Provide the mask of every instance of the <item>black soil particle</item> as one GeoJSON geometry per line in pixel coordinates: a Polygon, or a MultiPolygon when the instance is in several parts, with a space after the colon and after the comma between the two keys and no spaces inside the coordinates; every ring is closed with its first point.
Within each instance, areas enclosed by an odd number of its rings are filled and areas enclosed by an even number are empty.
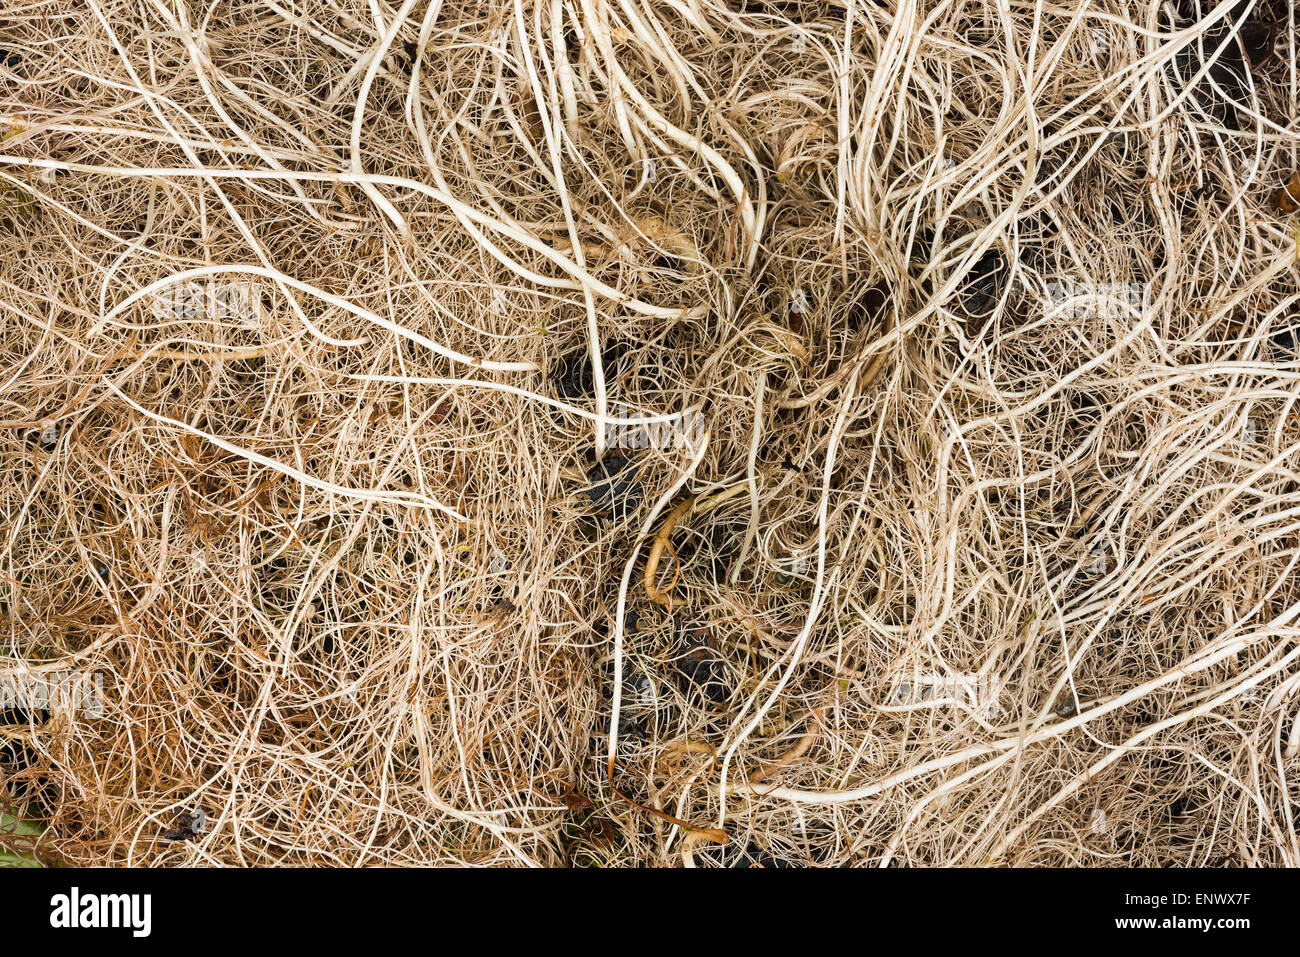
{"type": "Polygon", "coordinates": [[[694,854],[695,862],[700,865],[727,868],[774,868],[790,866],[776,859],[754,841],[743,844],[714,845],[697,849],[694,854]]]}
{"type": "Polygon", "coordinates": [[[967,275],[959,293],[963,310],[973,318],[985,318],[991,313],[1005,285],[1009,271],[1007,259],[1000,249],[990,249],[983,254],[967,275]]]}
{"type": "Polygon", "coordinates": [[[183,810],[176,818],[173,828],[163,833],[162,838],[167,841],[183,841],[199,835],[202,831],[205,820],[205,813],[201,808],[192,813],[183,810]]]}
{"type": "Polygon", "coordinates": [[[1272,333],[1271,338],[1278,351],[1284,354],[1293,355],[1297,352],[1297,332],[1300,331],[1300,326],[1292,325],[1283,325],[1272,333]]]}
{"type": "Polygon", "coordinates": [[[877,329],[882,325],[892,294],[890,289],[885,283],[877,283],[868,287],[859,299],[853,303],[849,313],[850,328],[856,331],[864,329],[877,329]]]}
{"type": "Polygon", "coordinates": [[[728,701],[731,695],[731,683],[726,662],[711,646],[704,628],[688,623],[678,630],[671,649],[673,671],[676,682],[693,707],[710,710],[728,701]]]}
{"type": "MultiPolygon", "coordinates": [[[[43,764],[42,756],[24,741],[16,738],[0,738],[0,781],[4,782],[7,792],[4,796],[13,807],[28,809],[29,813],[40,813],[56,805],[58,795],[47,775],[36,772],[43,764]]],[[[0,710],[0,726],[40,726],[50,719],[49,711],[32,711],[16,708],[0,710]]]]}
{"type": "Polygon", "coordinates": [[[635,481],[637,474],[637,467],[623,457],[609,455],[596,464],[588,475],[589,487],[585,490],[597,514],[610,515],[619,520],[628,516],[639,506],[643,492],[641,484],[635,481]]]}
{"type": "MultiPolygon", "coordinates": [[[[573,400],[594,397],[595,385],[589,348],[581,347],[560,358],[552,375],[557,394],[562,398],[573,400]]],[[[615,341],[602,347],[602,368],[607,381],[612,378],[614,369],[626,350],[624,342],[615,341]]]]}
{"type": "MultiPolygon", "coordinates": [[[[1261,66],[1268,60],[1273,46],[1273,27],[1264,3],[1257,4],[1255,11],[1239,30],[1233,25],[1245,12],[1247,3],[1243,0],[1236,5],[1229,16],[1219,21],[1196,41],[1185,47],[1176,55],[1173,66],[1176,82],[1185,87],[1208,63],[1208,72],[1193,89],[1193,100],[1206,114],[1233,130],[1240,128],[1237,105],[1249,99],[1251,65],[1261,66]]],[[[1213,10],[1214,4],[1195,0],[1182,0],[1178,3],[1179,27],[1205,19],[1213,10]]]]}

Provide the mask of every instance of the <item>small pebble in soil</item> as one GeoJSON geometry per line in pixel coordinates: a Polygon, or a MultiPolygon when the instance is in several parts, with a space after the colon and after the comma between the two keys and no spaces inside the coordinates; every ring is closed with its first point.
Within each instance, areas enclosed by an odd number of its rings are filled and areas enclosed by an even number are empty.
{"type": "Polygon", "coordinates": [[[1277,210],[1285,214],[1293,213],[1300,208],[1300,170],[1290,177],[1288,181],[1278,188],[1272,197],[1272,203],[1277,210]]]}
{"type": "Polygon", "coordinates": [[[505,597],[498,597],[488,603],[478,605],[476,609],[480,613],[492,615],[505,616],[518,611],[518,608],[513,601],[505,597]]]}

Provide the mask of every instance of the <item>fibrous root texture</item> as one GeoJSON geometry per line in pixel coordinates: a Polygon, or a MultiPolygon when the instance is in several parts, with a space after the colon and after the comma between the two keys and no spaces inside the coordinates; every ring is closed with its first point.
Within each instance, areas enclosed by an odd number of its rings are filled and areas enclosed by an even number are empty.
{"type": "Polygon", "coordinates": [[[5,0],[0,18],[0,689],[0,797],[10,817],[40,821],[39,836],[0,835],[49,863],[173,865],[772,866],[1300,865],[1300,429],[1297,7],[1280,0],[999,0],[5,0]]]}

